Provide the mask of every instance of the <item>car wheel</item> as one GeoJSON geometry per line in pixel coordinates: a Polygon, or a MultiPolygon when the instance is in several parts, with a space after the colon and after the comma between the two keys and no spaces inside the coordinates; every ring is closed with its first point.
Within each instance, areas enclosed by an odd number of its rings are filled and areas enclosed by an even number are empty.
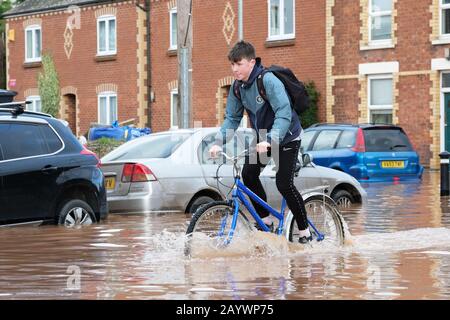
{"type": "Polygon", "coordinates": [[[355,204],[355,200],[351,193],[346,190],[338,190],[332,197],[333,199],[336,203],[339,208],[347,208],[351,207],[354,202],[355,204]]]}
{"type": "Polygon", "coordinates": [[[63,225],[70,228],[82,226],[86,225],[90,225],[96,222],[96,218],[94,213],[92,209],[85,201],[77,199],[69,200],[64,203],[58,212],[57,219],[59,225],[63,225]]]}
{"type": "Polygon", "coordinates": [[[212,202],[216,200],[208,196],[199,196],[194,200],[190,206],[188,213],[193,214],[197,211],[197,209],[206,204],[212,202]]]}

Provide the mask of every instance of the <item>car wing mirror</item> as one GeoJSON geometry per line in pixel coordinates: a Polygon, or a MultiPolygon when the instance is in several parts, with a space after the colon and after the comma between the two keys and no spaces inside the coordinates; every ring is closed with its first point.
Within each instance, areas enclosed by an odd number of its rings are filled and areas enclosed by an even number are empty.
{"type": "Polygon", "coordinates": [[[302,166],[305,167],[309,165],[309,164],[313,162],[313,156],[311,154],[307,153],[303,154],[302,155],[302,166]]]}

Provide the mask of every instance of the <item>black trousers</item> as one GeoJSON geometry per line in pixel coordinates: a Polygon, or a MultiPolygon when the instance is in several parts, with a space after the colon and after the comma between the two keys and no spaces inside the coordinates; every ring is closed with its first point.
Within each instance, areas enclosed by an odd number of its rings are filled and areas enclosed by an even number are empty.
{"type": "MultiPolygon", "coordinates": [[[[305,230],[308,226],[306,210],[302,196],[294,185],[294,180],[296,163],[300,147],[300,141],[293,141],[285,145],[278,147],[277,150],[271,150],[273,158],[278,169],[276,175],[276,185],[278,190],[286,200],[289,208],[292,212],[300,230],[305,230]],[[274,152],[278,152],[277,156],[274,152]]],[[[261,162],[260,156],[258,155],[256,161],[251,162],[251,158],[247,157],[246,161],[243,167],[242,173],[242,177],[245,185],[262,199],[267,202],[267,196],[259,178],[261,172],[267,163],[266,161],[261,162]]],[[[254,207],[261,218],[269,216],[269,212],[255,201],[251,200],[254,207]]]]}

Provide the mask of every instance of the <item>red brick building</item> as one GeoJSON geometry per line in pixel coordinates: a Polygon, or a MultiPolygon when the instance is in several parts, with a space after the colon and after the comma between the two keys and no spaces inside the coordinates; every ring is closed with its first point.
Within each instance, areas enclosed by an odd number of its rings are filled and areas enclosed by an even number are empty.
{"type": "Polygon", "coordinates": [[[7,47],[7,79],[9,88],[18,92],[17,100],[26,98],[33,101],[33,108],[38,110],[40,106],[37,77],[42,70],[42,54],[47,53],[52,55],[59,78],[61,93],[60,115],[69,122],[75,134],[85,134],[92,122],[109,123],[118,118],[120,122],[134,117],[140,125],[146,123],[146,94],[145,23],[145,12],[132,1],[112,1],[60,0],[58,1],[27,1],[8,12],[7,21],[8,42],[7,47]]]}
{"type": "MultiPolygon", "coordinates": [[[[321,97],[319,103],[319,120],[326,122],[390,122],[404,127],[421,157],[422,165],[439,168],[439,152],[450,149],[450,132],[446,131],[447,106],[450,99],[450,66],[448,49],[450,45],[450,4],[445,0],[361,0],[357,1],[335,0],[316,1],[296,0],[244,0],[243,5],[243,37],[254,44],[265,65],[278,64],[289,66],[303,81],[314,80],[321,97]]],[[[177,0],[149,0],[150,22],[146,19],[146,1],[73,0],[41,1],[29,0],[8,14],[8,74],[9,88],[18,91],[20,98],[36,99],[35,108],[39,105],[36,78],[42,68],[34,51],[52,52],[60,78],[61,96],[61,116],[67,118],[78,135],[84,133],[92,122],[110,122],[116,117],[120,122],[134,117],[139,126],[149,125],[153,131],[165,130],[177,124],[178,116],[175,106],[178,98],[177,11],[177,0]]],[[[193,0],[192,28],[193,32],[192,61],[192,121],[201,121],[203,126],[215,126],[222,122],[227,93],[232,82],[230,65],[226,58],[228,50],[238,39],[238,0],[193,0]]]]}
{"type": "MultiPolygon", "coordinates": [[[[279,18],[288,20],[282,30],[278,22],[272,22],[272,30],[269,30],[269,3],[276,3],[272,0],[245,0],[243,4],[243,34],[245,39],[252,42],[264,65],[279,64],[290,66],[299,77],[305,80],[314,80],[320,93],[325,91],[325,3],[321,1],[277,1],[286,7],[287,15],[279,18]]],[[[227,59],[228,51],[238,39],[238,1],[203,0],[193,2],[192,88],[193,110],[192,120],[202,122],[203,126],[214,126],[222,123],[227,94],[232,81],[231,66],[227,59]]],[[[170,124],[170,116],[171,92],[176,92],[178,85],[178,63],[176,52],[170,49],[169,38],[170,32],[169,13],[176,8],[176,1],[152,1],[151,14],[151,52],[152,62],[151,73],[152,85],[155,95],[155,100],[152,104],[152,125],[155,130],[166,130],[170,124]]],[[[324,100],[320,100],[321,117],[325,118],[324,100]]]]}
{"type": "MultiPolygon", "coordinates": [[[[116,116],[120,121],[137,117],[139,126],[150,125],[154,131],[167,130],[176,123],[177,116],[171,105],[176,104],[178,83],[178,61],[174,31],[176,27],[177,2],[173,0],[150,0],[150,14],[151,100],[147,100],[147,33],[144,1],[76,0],[41,1],[28,0],[8,13],[8,87],[19,92],[18,99],[28,98],[37,102],[35,108],[39,108],[39,94],[37,88],[37,75],[42,69],[40,58],[44,52],[52,53],[59,76],[61,91],[61,115],[69,121],[77,134],[82,134],[88,129],[91,122],[104,122],[116,116]],[[110,37],[103,29],[111,28],[110,21],[114,21],[116,44],[112,51],[99,52],[100,32],[106,33],[102,37],[110,37]],[[149,103],[152,116],[147,120],[149,103]],[[101,30],[100,25],[101,19],[106,19],[101,30]],[[102,112],[105,107],[114,111],[102,112]]],[[[248,0],[244,3],[244,35],[247,40],[252,41],[266,66],[273,63],[289,65],[302,79],[315,81],[319,91],[325,92],[325,4],[320,2],[282,0],[269,11],[269,3],[274,1],[248,0]]],[[[238,1],[203,0],[193,1],[192,96],[193,104],[191,120],[202,122],[204,126],[218,125],[223,117],[225,101],[232,79],[230,65],[226,58],[228,50],[238,39],[238,1]]],[[[324,99],[320,109],[324,119],[324,99]]]]}
{"type": "Polygon", "coordinates": [[[326,120],[330,122],[388,122],[401,125],[405,129],[421,157],[422,164],[434,168],[439,168],[439,153],[444,150],[450,150],[450,136],[446,125],[449,114],[449,88],[450,66],[448,50],[450,43],[450,4],[444,0],[401,1],[397,0],[363,0],[357,1],[327,0],[327,56],[326,120]]]}

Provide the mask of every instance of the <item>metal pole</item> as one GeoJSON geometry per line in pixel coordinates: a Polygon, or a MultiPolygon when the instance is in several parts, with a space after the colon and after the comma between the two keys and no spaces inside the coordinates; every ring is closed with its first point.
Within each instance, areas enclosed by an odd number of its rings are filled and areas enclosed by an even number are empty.
{"type": "Polygon", "coordinates": [[[181,88],[182,86],[181,95],[182,117],[182,128],[189,128],[189,83],[189,49],[185,47],[180,49],[181,59],[181,88]]]}
{"type": "Polygon", "coordinates": [[[243,40],[243,0],[238,0],[238,34],[239,40],[243,40]]]}
{"type": "Polygon", "coordinates": [[[440,162],[441,162],[440,169],[440,176],[441,180],[440,195],[443,196],[447,196],[450,194],[449,181],[449,163],[450,153],[446,151],[443,152],[439,154],[439,155],[441,159],[440,162]]]}

